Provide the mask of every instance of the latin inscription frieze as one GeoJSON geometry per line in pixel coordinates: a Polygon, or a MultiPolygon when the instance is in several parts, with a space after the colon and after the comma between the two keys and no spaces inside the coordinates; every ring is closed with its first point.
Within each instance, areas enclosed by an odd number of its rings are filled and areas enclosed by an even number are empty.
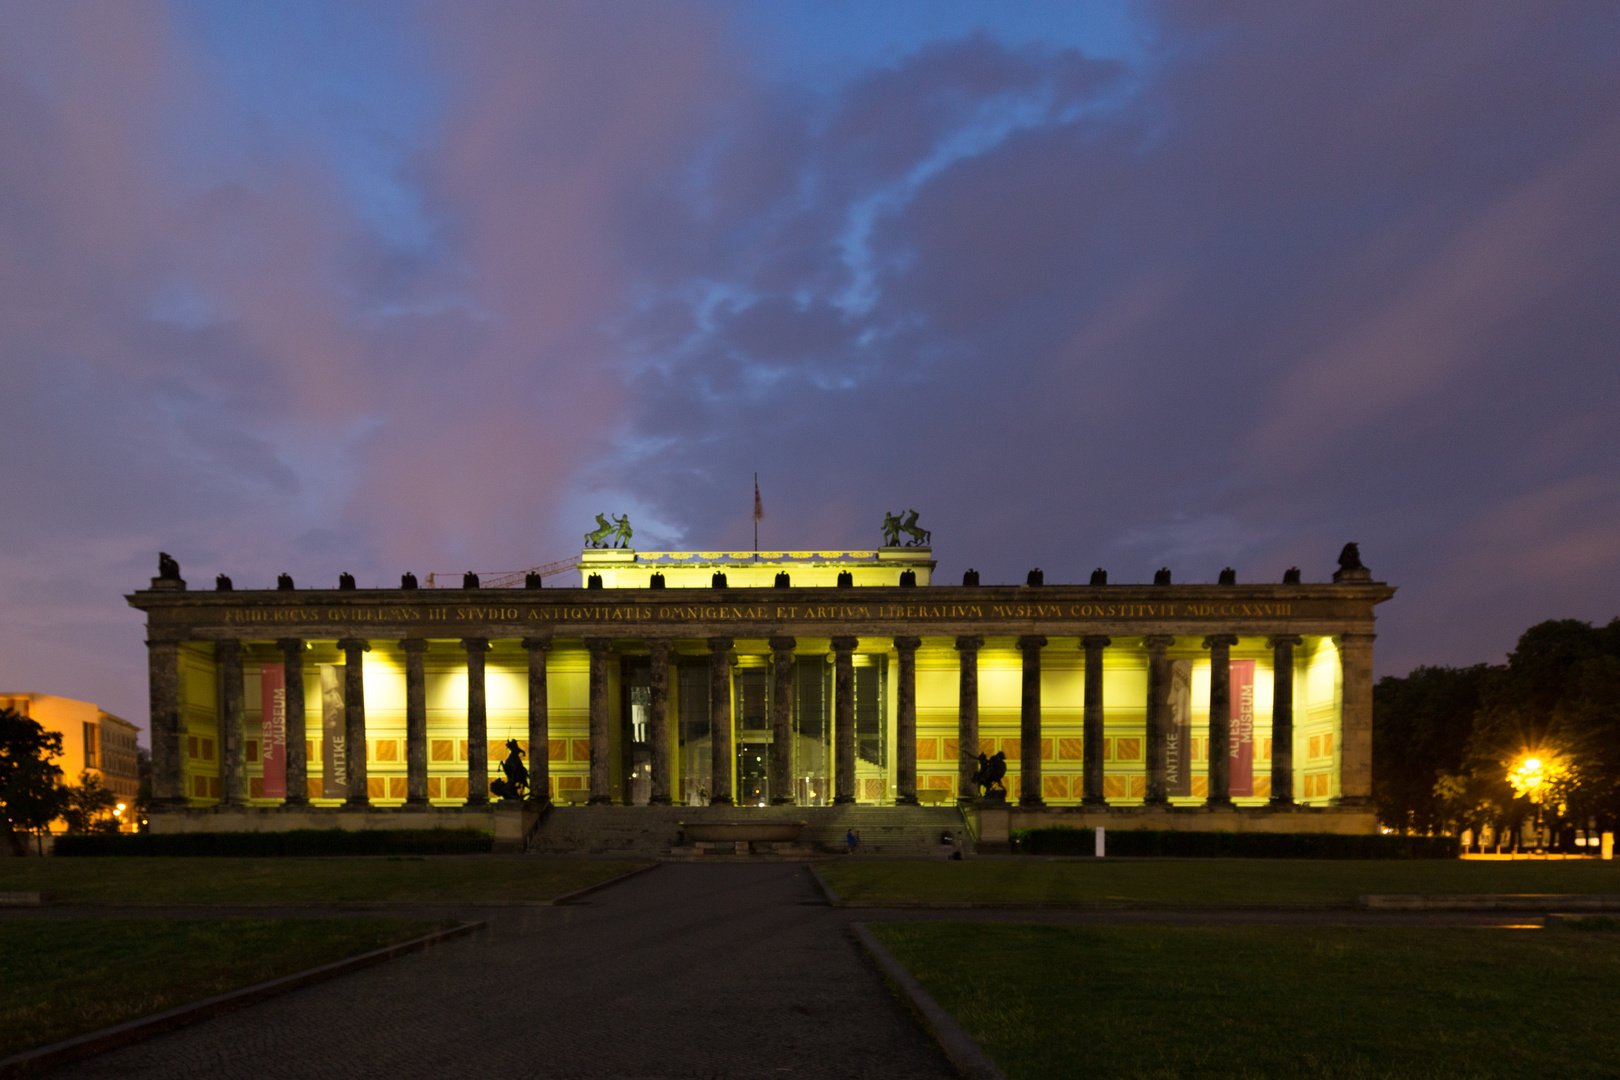
{"type": "Polygon", "coordinates": [[[1319,613],[1314,606],[1287,602],[1234,602],[1208,603],[1179,601],[1147,603],[1117,602],[874,604],[572,604],[331,606],[326,604],[245,606],[187,611],[188,621],[204,620],[218,610],[227,625],[323,623],[397,623],[670,624],[754,623],[987,622],[1118,620],[1285,618],[1319,613]]]}

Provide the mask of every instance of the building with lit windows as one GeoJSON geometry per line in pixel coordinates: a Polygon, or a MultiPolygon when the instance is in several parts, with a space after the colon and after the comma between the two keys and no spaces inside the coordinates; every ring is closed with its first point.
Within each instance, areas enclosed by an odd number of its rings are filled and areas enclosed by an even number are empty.
{"type": "Polygon", "coordinates": [[[1396,590],[1373,580],[1351,547],[1331,582],[1306,583],[1292,570],[1280,584],[1172,584],[1166,571],[1155,584],[1046,584],[1033,572],[1027,585],[935,584],[929,547],[742,553],[586,549],[561,588],[533,573],[424,589],[408,574],[397,589],[298,589],[284,575],[276,589],[189,591],[174,566],[128,600],[148,615],[154,782],[153,830],[404,826],[494,820],[489,785],[513,743],[524,753],[535,799],[554,818],[577,807],[676,807],[664,817],[833,814],[839,807],[935,808],[981,835],[1032,825],[1371,832],[1371,708],[1374,608],[1396,590]],[[1006,762],[1006,806],[982,802],[972,777],[981,760],[1000,753],[1006,762]]]}
{"type": "Polygon", "coordinates": [[[46,694],[20,693],[0,693],[0,709],[8,708],[39,723],[46,731],[60,734],[63,739],[63,755],[52,762],[62,770],[62,782],[76,785],[85,772],[93,774],[126,805],[120,816],[134,820],[129,808],[133,806],[139,787],[137,748],[138,727],[90,703],[46,694]]]}

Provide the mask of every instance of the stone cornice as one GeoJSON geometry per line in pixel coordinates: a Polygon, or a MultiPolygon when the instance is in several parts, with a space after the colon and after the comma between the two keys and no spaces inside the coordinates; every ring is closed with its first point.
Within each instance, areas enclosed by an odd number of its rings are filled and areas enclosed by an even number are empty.
{"type": "Polygon", "coordinates": [[[148,613],[149,633],[156,639],[238,640],[372,638],[673,637],[678,638],[802,636],[1065,636],[1337,634],[1373,632],[1374,606],[1394,596],[1395,588],[1381,583],[1280,585],[958,586],[762,589],[711,589],[249,590],[226,592],[142,591],[125,597],[132,606],[148,613]]]}

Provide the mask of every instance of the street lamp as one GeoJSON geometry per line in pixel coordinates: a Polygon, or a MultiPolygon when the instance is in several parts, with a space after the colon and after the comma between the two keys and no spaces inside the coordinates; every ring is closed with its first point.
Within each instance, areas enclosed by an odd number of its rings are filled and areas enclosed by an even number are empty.
{"type": "MultiPolygon", "coordinates": [[[[1517,796],[1526,797],[1536,809],[1537,847],[1544,847],[1543,836],[1544,832],[1543,807],[1553,783],[1567,771],[1562,762],[1552,755],[1531,751],[1522,755],[1507,773],[1507,779],[1517,796]]],[[[1564,809],[1560,805],[1559,814],[1564,809]]]]}

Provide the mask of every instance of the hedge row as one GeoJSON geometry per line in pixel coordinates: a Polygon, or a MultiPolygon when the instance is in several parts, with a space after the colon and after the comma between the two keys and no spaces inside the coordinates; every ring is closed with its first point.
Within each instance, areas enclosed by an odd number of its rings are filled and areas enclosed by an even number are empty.
{"type": "MultiPolygon", "coordinates": [[[[1110,830],[1106,835],[1105,853],[1110,856],[1354,859],[1432,859],[1457,858],[1459,849],[1456,837],[1307,833],[1263,833],[1138,830],[1110,830]]],[[[1095,855],[1094,831],[1063,827],[1014,830],[1012,837],[1015,852],[1036,855],[1095,855]]]]}
{"type": "Polygon", "coordinates": [[[379,830],[349,831],[334,829],[278,832],[208,832],[165,834],[66,834],[56,837],[54,851],[57,856],[225,856],[248,857],[289,856],[433,855],[489,853],[493,848],[493,832],[472,829],[379,830]]]}

